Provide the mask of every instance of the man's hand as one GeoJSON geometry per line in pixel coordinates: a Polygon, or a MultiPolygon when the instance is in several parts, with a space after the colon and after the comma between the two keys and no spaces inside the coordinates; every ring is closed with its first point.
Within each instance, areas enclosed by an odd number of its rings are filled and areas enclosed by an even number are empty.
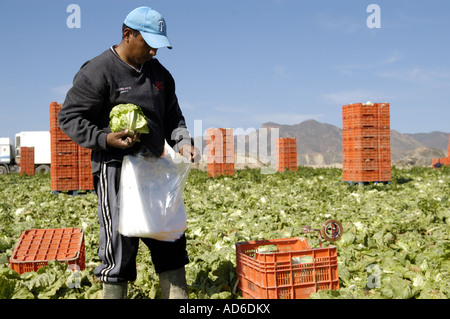
{"type": "Polygon", "coordinates": [[[200,153],[198,149],[192,145],[186,144],[185,143],[180,149],[179,153],[183,156],[189,159],[192,163],[200,158],[200,153]]]}
{"type": "Polygon", "coordinates": [[[124,130],[124,131],[113,133],[109,133],[107,136],[107,145],[111,147],[117,148],[124,149],[131,147],[135,144],[140,134],[135,134],[131,137],[128,136],[128,130],[124,130]]]}

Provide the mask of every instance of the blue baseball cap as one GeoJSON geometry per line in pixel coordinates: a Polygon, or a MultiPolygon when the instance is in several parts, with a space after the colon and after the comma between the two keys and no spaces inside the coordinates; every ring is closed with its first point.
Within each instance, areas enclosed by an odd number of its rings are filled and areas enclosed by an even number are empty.
{"type": "Polygon", "coordinates": [[[167,37],[167,28],[166,23],[164,19],[161,14],[154,10],[148,7],[139,7],[130,12],[127,16],[124,22],[125,25],[130,28],[139,31],[146,42],[150,47],[157,49],[165,47],[172,49],[171,43],[167,37]]]}

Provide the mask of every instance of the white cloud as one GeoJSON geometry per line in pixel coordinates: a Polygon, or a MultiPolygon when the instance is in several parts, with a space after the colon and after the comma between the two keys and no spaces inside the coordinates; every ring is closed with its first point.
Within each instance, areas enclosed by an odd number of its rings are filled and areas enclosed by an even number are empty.
{"type": "Polygon", "coordinates": [[[400,53],[399,50],[394,50],[394,52],[386,59],[381,62],[381,64],[385,65],[394,63],[399,61],[403,58],[403,54],[400,53]]]}
{"type": "Polygon", "coordinates": [[[450,70],[441,68],[425,68],[416,66],[409,69],[397,70],[384,71],[379,73],[380,76],[390,79],[413,83],[415,84],[429,86],[437,88],[444,88],[450,86],[450,70]]]}
{"type": "Polygon", "coordinates": [[[400,51],[396,49],[388,56],[381,60],[369,63],[356,63],[344,65],[338,65],[333,67],[333,69],[337,70],[344,74],[348,75],[352,75],[358,72],[363,72],[376,71],[380,68],[389,66],[390,67],[397,62],[399,62],[404,56],[400,51]]]}

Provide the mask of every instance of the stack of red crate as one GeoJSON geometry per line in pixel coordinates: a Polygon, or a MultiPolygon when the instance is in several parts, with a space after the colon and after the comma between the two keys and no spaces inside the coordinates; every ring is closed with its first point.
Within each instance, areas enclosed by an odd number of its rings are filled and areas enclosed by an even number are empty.
{"type": "Polygon", "coordinates": [[[50,104],[50,122],[51,144],[51,158],[52,162],[51,169],[51,187],[52,191],[75,191],[82,190],[86,191],[94,189],[92,172],[91,167],[91,150],[81,147],[74,142],[62,132],[58,125],[57,116],[63,105],[54,102],[50,104]]]}
{"type": "Polygon", "coordinates": [[[343,180],[347,182],[384,182],[391,181],[391,159],[390,136],[390,107],[389,103],[357,103],[343,106],[342,112],[343,120],[343,180]]]}
{"type": "Polygon", "coordinates": [[[222,128],[211,128],[206,131],[207,166],[208,176],[213,177],[224,175],[233,176],[235,165],[234,142],[233,129],[229,128],[228,129],[222,128]]]}
{"type": "Polygon", "coordinates": [[[450,136],[449,138],[448,153],[447,157],[441,158],[434,158],[432,161],[432,167],[434,168],[438,168],[442,166],[450,166],[450,136]]]}
{"type": "Polygon", "coordinates": [[[34,151],[34,147],[21,147],[20,150],[20,174],[23,175],[35,175],[35,168],[34,151]]]}
{"type": "Polygon", "coordinates": [[[50,124],[51,146],[51,187],[52,191],[69,191],[78,190],[78,145],[74,142],[58,127],[57,116],[63,105],[54,102],[50,104],[50,124]]]}
{"type": "Polygon", "coordinates": [[[297,171],[297,143],[296,138],[279,138],[275,140],[276,154],[276,171],[280,172],[288,170],[291,171],[297,171]]]}

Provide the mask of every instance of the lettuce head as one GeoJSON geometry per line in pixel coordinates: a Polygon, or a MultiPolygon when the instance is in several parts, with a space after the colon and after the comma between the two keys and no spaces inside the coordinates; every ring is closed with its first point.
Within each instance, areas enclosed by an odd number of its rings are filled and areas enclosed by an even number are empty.
{"type": "Polygon", "coordinates": [[[129,131],[128,135],[132,137],[135,133],[148,134],[149,130],[147,125],[147,121],[144,114],[142,110],[139,106],[133,104],[127,103],[129,104],[120,104],[116,106],[111,110],[110,115],[110,127],[113,132],[119,132],[128,129],[129,131]]]}

